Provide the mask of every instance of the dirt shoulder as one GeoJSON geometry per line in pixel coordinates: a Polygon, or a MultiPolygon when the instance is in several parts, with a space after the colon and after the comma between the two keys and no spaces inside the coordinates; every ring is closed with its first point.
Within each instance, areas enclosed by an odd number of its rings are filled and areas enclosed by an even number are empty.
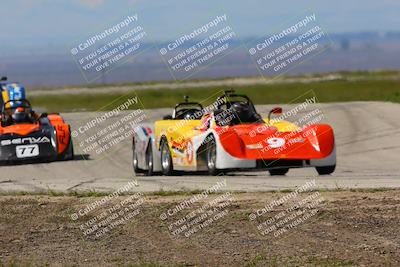
{"type": "Polygon", "coordinates": [[[297,266],[400,266],[400,190],[384,191],[356,192],[344,191],[340,192],[268,193],[231,193],[207,195],[159,196],[136,195],[111,197],[0,196],[0,261],[6,266],[15,264],[65,266],[90,266],[297,266]]]}

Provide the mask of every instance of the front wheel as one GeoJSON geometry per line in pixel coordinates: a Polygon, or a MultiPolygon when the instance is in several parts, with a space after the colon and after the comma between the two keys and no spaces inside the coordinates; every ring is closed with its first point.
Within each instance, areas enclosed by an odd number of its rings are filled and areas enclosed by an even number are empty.
{"type": "Polygon", "coordinates": [[[132,148],[132,163],[133,169],[135,173],[136,174],[144,172],[139,168],[138,160],[138,158],[135,148],[135,141],[133,141],[132,148]]]}
{"type": "Polygon", "coordinates": [[[289,169],[290,168],[282,168],[280,169],[273,169],[269,170],[269,172],[271,176],[286,175],[288,173],[289,169]]]}
{"type": "Polygon", "coordinates": [[[146,160],[147,168],[147,173],[145,173],[149,176],[152,176],[153,174],[153,155],[152,151],[151,140],[150,141],[148,147],[146,151],[146,160]]]}
{"type": "Polygon", "coordinates": [[[336,167],[336,165],[331,165],[333,166],[326,166],[316,167],[316,169],[319,175],[328,175],[334,172],[336,167]]]}
{"type": "Polygon", "coordinates": [[[166,140],[163,140],[161,144],[161,167],[163,175],[169,176],[173,174],[173,171],[172,158],[168,144],[166,140]]]}
{"type": "Polygon", "coordinates": [[[63,153],[58,158],[63,161],[72,160],[74,159],[74,150],[73,146],[72,139],[70,139],[67,147],[63,153]]]}
{"type": "Polygon", "coordinates": [[[139,172],[138,161],[137,155],[135,149],[135,145],[133,141],[132,150],[132,164],[134,172],[137,173],[139,172]]]}
{"type": "Polygon", "coordinates": [[[206,156],[207,156],[206,159],[208,172],[210,175],[214,175],[218,174],[218,171],[216,167],[217,157],[217,152],[216,143],[214,138],[211,138],[208,143],[207,147],[206,156]]]}

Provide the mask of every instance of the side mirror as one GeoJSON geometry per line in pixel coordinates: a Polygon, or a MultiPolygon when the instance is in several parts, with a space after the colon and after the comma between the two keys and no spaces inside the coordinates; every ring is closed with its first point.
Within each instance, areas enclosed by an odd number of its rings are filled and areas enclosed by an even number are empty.
{"type": "Polygon", "coordinates": [[[163,120],[172,120],[172,115],[165,115],[164,117],[163,115],[163,120]]]}
{"type": "Polygon", "coordinates": [[[276,107],[274,108],[269,112],[268,117],[269,122],[270,120],[270,118],[272,114],[277,115],[281,115],[282,113],[282,108],[280,107],[276,107]]]}
{"type": "Polygon", "coordinates": [[[3,81],[7,81],[7,77],[6,76],[2,76],[0,80],[3,81]]]}

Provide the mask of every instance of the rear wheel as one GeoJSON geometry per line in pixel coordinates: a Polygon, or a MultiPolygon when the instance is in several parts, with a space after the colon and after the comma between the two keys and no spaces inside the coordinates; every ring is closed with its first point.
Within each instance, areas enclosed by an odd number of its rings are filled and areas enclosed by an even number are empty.
{"type": "Polygon", "coordinates": [[[209,141],[207,145],[206,154],[206,158],[208,173],[211,175],[217,175],[218,173],[218,169],[216,168],[217,156],[217,152],[215,139],[212,137],[209,141]]]}
{"type": "Polygon", "coordinates": [[[290,168],[282,168],[280,169],[273,169],[269,170],[269,172],[271,176],[286,175],[288,173],[289,169],[290,168]]]}
{"type": "Polygon", "coordinates": [[[328,175],[334,172],[336,167],[336,165],[331,165],[333,166],[326,166],[316,167],[316,169],[319,175],[328,175]]]}
{"type": "Polygon", "coordinates": [[[168,144],[166,140],[163,140],[161,144],[161,163],[162,173],[167,176],[169,176],[173,174],[173,169],[172,158],[168,144]]]}
{"type": "Polygon", "coordinates": [[[143,170],[139,168],[138,159],[138,158],[135,148],[135,142],[133,139],[132,150],[132,163],[133,169],[135,173],[143,173],[143,170]]]}

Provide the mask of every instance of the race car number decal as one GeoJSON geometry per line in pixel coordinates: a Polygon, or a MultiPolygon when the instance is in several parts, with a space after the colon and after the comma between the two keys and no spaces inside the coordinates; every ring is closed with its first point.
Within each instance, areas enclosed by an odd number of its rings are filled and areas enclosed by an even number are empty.
{"type": "Polygon", "coordinates": [[[32,144],[34,145],[25,145],[17,146],[16,149],[16,156],[19,158],[24,158],[38,156],[39,154],[39,146],[36,144],[32,144]]]}
{"type": "Polygon", "coordinates": [[[285,139],[281,138],[278,138],[274,137],[276,138],[271,138],[267,140],[267,142],[271,148],[278,148],[284,146],[285,142],[285,139]]]}

